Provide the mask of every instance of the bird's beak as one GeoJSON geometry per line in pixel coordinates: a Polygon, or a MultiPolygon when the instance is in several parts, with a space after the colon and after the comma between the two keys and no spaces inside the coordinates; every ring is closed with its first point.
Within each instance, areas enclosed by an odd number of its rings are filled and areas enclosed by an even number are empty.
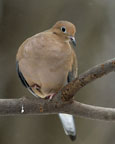
{"type": "Polygon", "coordinates": [[[76,46],[76,41],[75,37],[71,36],[69,36],[69,38],[73,45],[76,46]]]}

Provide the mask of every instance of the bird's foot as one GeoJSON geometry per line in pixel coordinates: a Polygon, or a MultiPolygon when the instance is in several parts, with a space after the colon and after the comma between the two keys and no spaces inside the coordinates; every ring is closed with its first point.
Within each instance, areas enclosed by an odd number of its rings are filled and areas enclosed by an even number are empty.
{"type": "Polygon", "coordinates": [[[51,94],[45,97],[45,99],[48,99],[49,101],[53,99],[52,98],[56,95],[56,93],[52,93],[54,94],[51,94]]]}
{"type": "Polygon", "coordinates": [[[40,91],[41,87],[37,84],[33,84],[31,87],[39,91],[40,91]]]}

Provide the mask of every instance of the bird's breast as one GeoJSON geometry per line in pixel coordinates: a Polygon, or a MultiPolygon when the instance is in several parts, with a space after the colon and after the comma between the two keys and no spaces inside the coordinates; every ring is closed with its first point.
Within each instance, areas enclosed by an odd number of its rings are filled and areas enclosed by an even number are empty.
{"type": "Polygon", "coordinates": [[[67,83],[67,79],[68,73],[71,69],[72,65],[72,51],[70,46],[66,43],[62,43],[54,38],[46,37],[44,35],[39,38],[39,34],[37,39],[36,37],[35,37],[31,39],[32,40],[23,45],[23,55],[21,59],[20,60],[19,64],[21,71],[23,74],[26,80],[29,84],[30,86],[34,84],[36,84],[40,86],[42,94],[40,94],[42,98],[43,97],[44,97],[50,94],[50,93],[54,93],[58,91],[67,83]]]}

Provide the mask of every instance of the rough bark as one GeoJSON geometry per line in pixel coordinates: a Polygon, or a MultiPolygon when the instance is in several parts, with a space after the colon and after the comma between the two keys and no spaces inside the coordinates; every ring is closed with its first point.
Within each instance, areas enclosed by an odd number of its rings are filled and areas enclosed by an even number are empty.
{"type": "Polygon", "coordinates": [[[0,115],[14,115],[29,114],[33,115],[34,114],[38,115],[47,114],[56,114],[60,112],[65,113],[73,114],[79,116],[81,116],[87,118],[102,120],[106,120],[111,121],[115,120],[115,109],[113,108],[106,108],[94,106],[89,105],[78,102],[74,100],[73,101],[73,96],[83,87],[94,80],[101,77],[110,72],[115,71],[115,58],[112,59],[107,61],[102,64],[95,66],[79,76],[79,77],[67,85],[51,100],[50,101],[45,99],[36,98],[30,99],[26,98],[14,99],[0,99],[0,115]]]}

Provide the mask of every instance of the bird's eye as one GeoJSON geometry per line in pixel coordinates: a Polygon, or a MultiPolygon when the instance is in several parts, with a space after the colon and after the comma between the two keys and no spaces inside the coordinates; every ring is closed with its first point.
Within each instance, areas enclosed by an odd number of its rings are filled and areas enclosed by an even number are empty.
{"type": "Polygon", "coordinates": [[[62,32],[66,33],[66,28],[62,26],[61,29],[62,32]]]}

